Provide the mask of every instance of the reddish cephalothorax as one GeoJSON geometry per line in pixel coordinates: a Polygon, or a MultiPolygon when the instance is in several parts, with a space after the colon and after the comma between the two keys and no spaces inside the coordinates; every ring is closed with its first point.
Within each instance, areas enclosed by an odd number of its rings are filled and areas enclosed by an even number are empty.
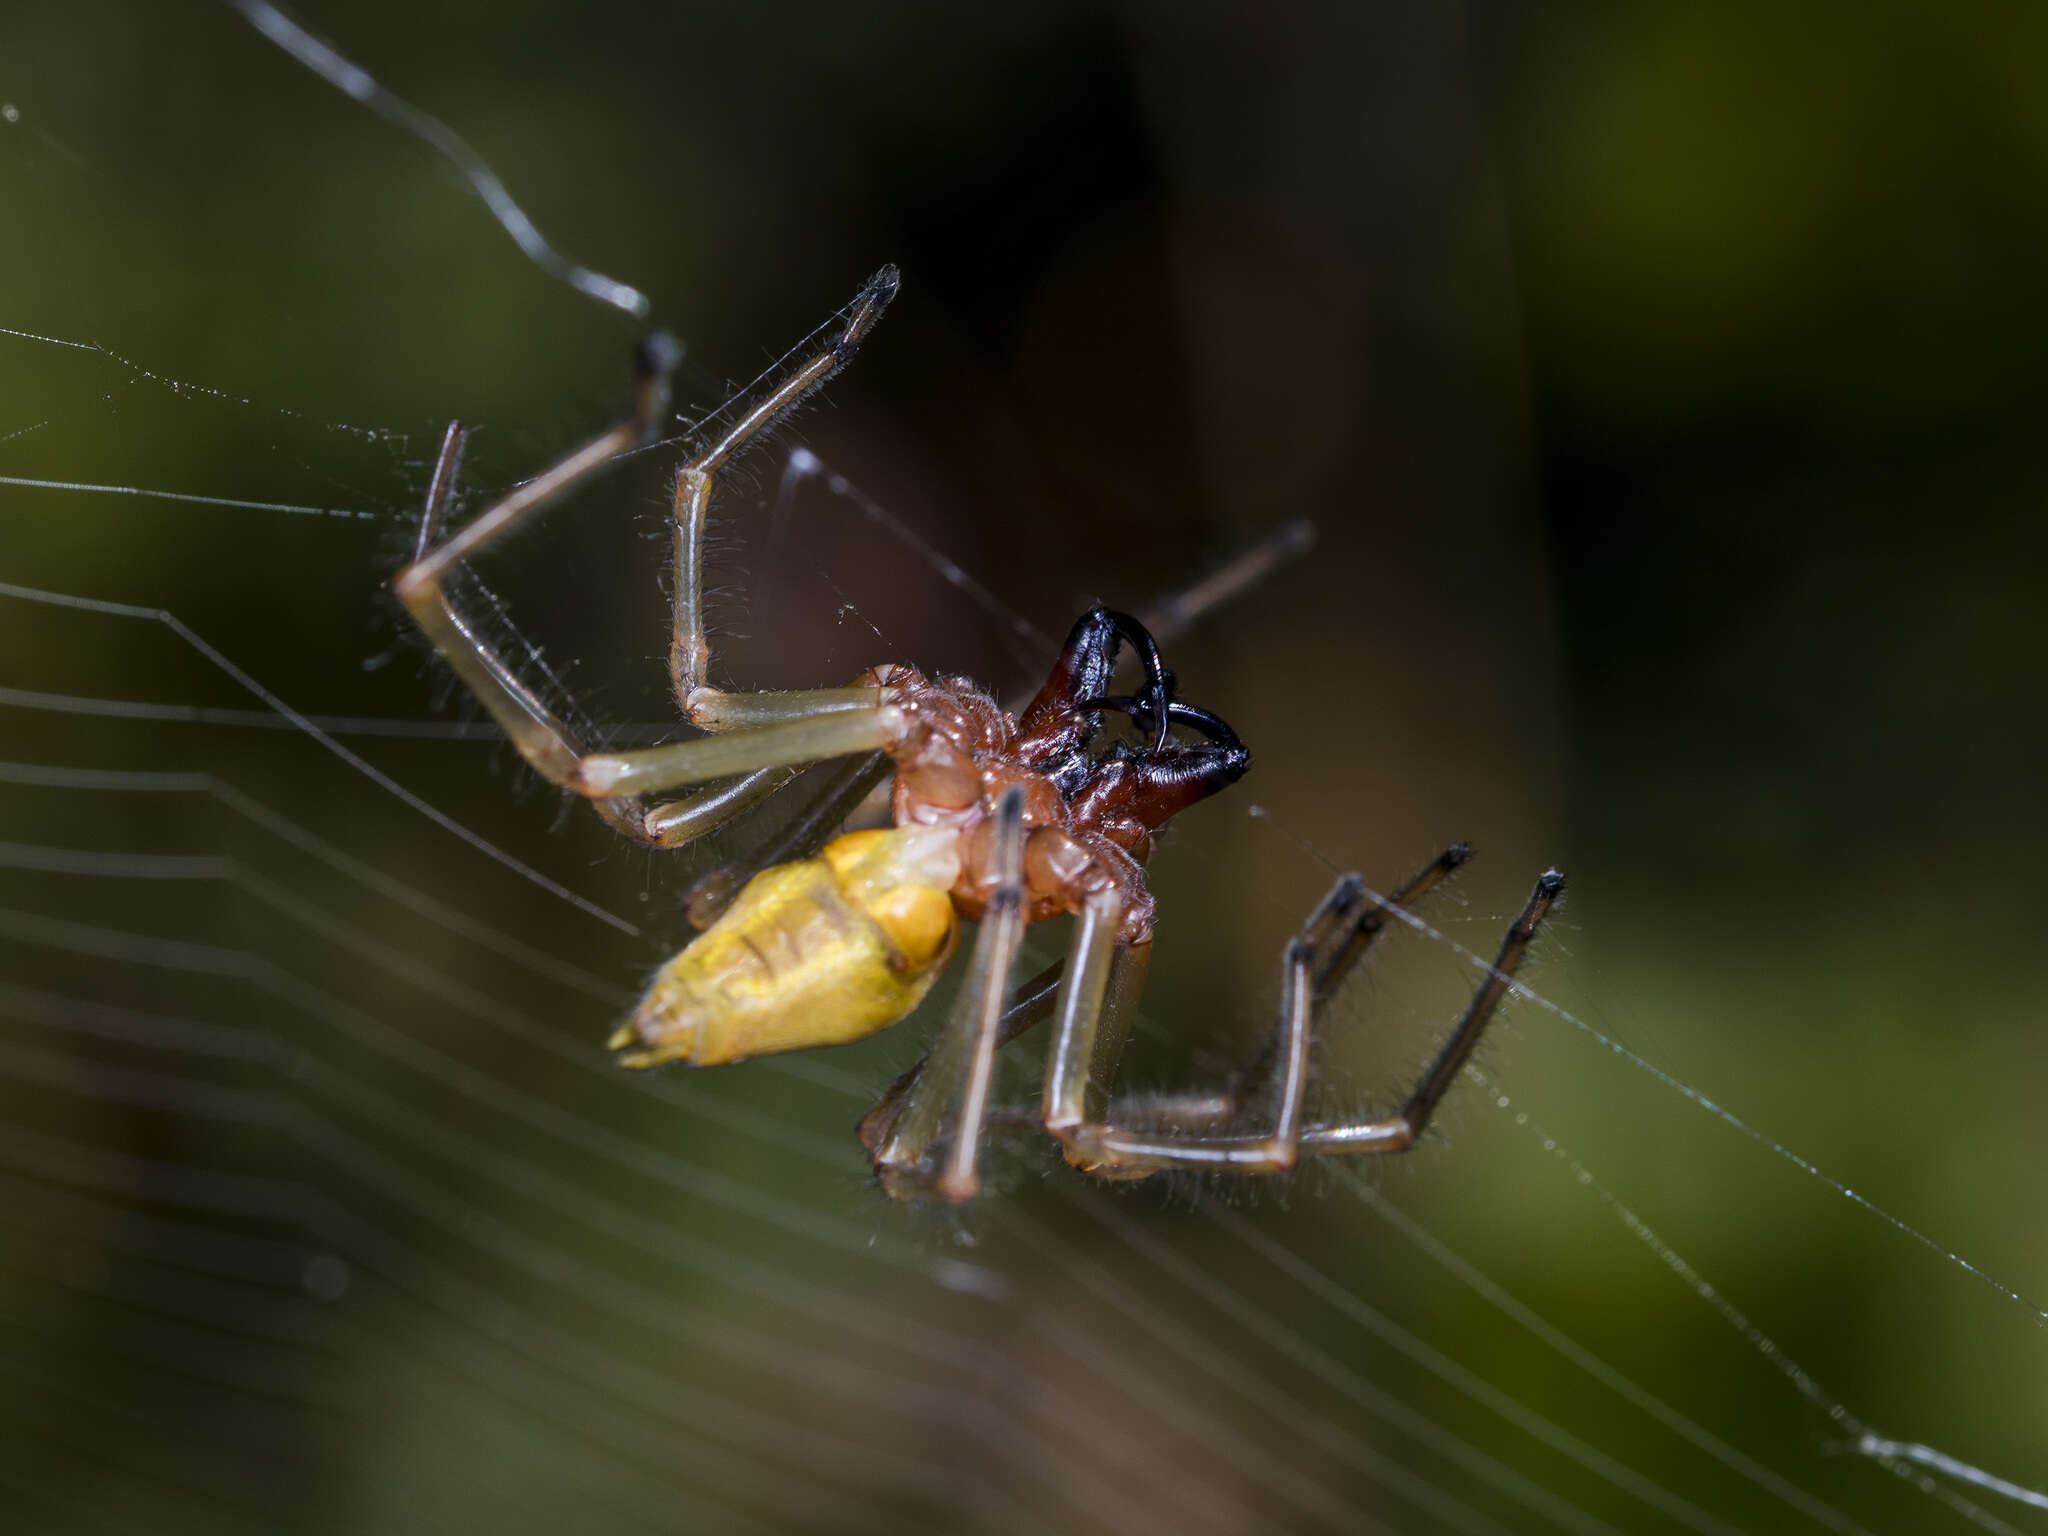
{"type": "Polygon", "coordinates": [[[886,668],[869,675],[914,723],[903,744],[889,748],[897,767],[892,809],[898,825],[953,826],[962,830],[962,872],[951,893],[962,916],[976,920],[998,880],[992,859],[993,813],[1005,789],[1015,785],[1022,793],[1027,922],[1079,911],[1088,894],[1113,884],[1125,895],[1120,941],[1136,945],[1150,940],[1155,910],[1141,874],[1156,832],[1173,815],[1241,778],[1250,765],[1250,753],[1220,719],[1175,701],[1151,637],[1134,619],[1099,606],[1076,622],[1051,677],[1020,717],[1011,716],[974,682],[957,676],[928,681],[907,667],[886,668]],[[1129,639],[1148,663],[1147,693],[1137,699],[1106,694],[1121,642],[1129,639]],[[1104,752],[1093,751],[1112,710],[1157,733],[1141,748],[1119,741],[1104,752]],[[1171,728],[1192,728],[1201,739],[1186,741],[1171,728]]]}

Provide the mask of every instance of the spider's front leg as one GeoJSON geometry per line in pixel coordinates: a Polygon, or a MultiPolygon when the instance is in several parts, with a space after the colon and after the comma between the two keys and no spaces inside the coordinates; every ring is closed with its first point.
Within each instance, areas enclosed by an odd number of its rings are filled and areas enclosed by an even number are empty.
{"type": "Polygon", "coordinates": [[[707,517],[715,482],[721,470],[785,417],[849,361],[899,289],[899,276],[894,265],[882,268],[856,296],[843,325],[818,353],[797,366],[785,379],[742,415],[714,445],[690,459],[678,471],[673,502],[674,588],[670,669],[676,699],[691,722],[709,731],[741,729],[834,711],[857,709],[873,703],[872,689],[827,689],[731,694],[709,685],[711,651],[705,624],[702,587],[707,517]]]}
{"type": "MultiPolygon", "coordinates": [[[[667,418],[670,376],[680,357],[673,339],[657,333],[637,353],[636,407],[630,416],[512,493],[443,542],[435,543],[456,475],[465,435],[460,423],[450,425],[437,461],[414,559],[394,580],[394,589],[418,625],[530,764],[549,781],[584,794],[615,829],[656,846],[676,847],[738,816],[781,788],[801,765],[827,758],[871,752],[894,742],[903,726],[879,687],[826,689],[778,694],[721,694],[709,689],[682,690],[685,711],[707,731],[735,733],[727,740],[695,740],[636,752],[588,755],[564,722],[523,682],[448,599],[444,583],[454,567],[526,522],[550,502],[653,435],[667,418]],[[660,790],[729,779],[683,801],[649,806],[643,797],[660,790]]],[[[896,289],[895,269],[886,267],[862,292],[835,338],[754,406],[715,448],[686,465],[678,487],[677,649],[709,663],[700,614],[702,522],[714,471],[844,364],[896,289]],[[690,485],[691,537],[684,539],[683,486],[690,485]]]]}
{"type": "MultiPolygon", "coordinates": [[[[1168,1167],[1271,1174],[1293,1168],[1300,1156],[1397,1151],[1415,1144],[1488,1025],[1545,914],[1563,889],[1564,876],[1553,870],[1542,876],[1461,1019],[1396,1115],[1361,1122],[1303,1125],[1303,1112],[1318,1003],[1384,924],[1383,908],[1369,899],[1356,875],[1342,877],[1283,952],[1280,1018],[1270,1053],[1226,1093],[1124,1101],[1103,1112],[1089,1102],[1096,1041],[1113,1032],[1114,1016],[1133,1001],[1113,988],[1116,897],[1107,894],[1083,917],[1068,961],[1042,1109],[1045,1125],[1067,1146],[1069,1159],[1088,1172],[1115,1177],[1139,1176],[1168,1167]],[[1261,1134],[1225,1130],[1253,1096],[1269,1101],[1270,1123],[1261,1134]]],[[[1398,895],[1397,905],[1418,894],[1465,857],[1462,845],[1443,856],[1398,895]]]]}

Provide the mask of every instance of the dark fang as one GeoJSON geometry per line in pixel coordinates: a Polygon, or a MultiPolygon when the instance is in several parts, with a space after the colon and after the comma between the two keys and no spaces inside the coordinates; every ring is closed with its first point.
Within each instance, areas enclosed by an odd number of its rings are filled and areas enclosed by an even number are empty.
{"type": "MultiPolygon", "coordinates": [[[[1208,711],[1175,700],[1167,704],[1167,725],[1182,724],[1193,728],[1210,741],[1227,748],[1242,748],[1242,743],[1228,724],[1208,711]]],[[[1085,701],[1077,708],[1126,713],[1141,724],[1155,714],[1151,701],[1129,696],[1109,696],[1085,701]]],[[[1162,730],[1156,751],[1163,750],[1169,733],[1162,730]]]]}
{"type": "Polygon", "coordinates": [[[1115,630],[1137,650],[1143,664],[1148,683],[1147,695],[1152,702],[1146,713],[1158,721],[1154,751],[1164,751],[1170,736],[1169,714],[1173,706],[1173,674],[1166,669],[1155,639],[1138,619],[1120,611],[1101,608],[1101,612],[1115,630]]]}

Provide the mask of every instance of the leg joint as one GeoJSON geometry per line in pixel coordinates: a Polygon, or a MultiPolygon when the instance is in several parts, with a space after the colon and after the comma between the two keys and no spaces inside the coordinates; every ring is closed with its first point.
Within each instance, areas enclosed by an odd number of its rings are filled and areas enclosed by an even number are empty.
{"type": "Polygon", "coordinates": [[[439,584],[435,575],[425,568],[425,561],[419,561],[408,565],[397,574],[392,583],[394,593],[408,609],[414,609],[424,600],[430,600],[438,591],[439,584]]]}

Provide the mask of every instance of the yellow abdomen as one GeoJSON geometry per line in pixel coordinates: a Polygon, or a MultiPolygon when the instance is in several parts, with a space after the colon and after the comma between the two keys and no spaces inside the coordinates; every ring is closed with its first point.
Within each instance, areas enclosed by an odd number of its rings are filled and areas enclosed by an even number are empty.
{"type": "Polygon", "coordinates": [[[948,893],[958,873],[957,834],[943,829],[907,827],[847,834],[835,840],[816,858],[772,867],[750,880],[724,915],[658,972],[635,1012],[611,1041],[623,1066],[646,1067],[677,1059],[708,1066],[763,1054],[856,1041],[908,1015],[921,1001],[956,946],[958,922],[948,893]]]}

